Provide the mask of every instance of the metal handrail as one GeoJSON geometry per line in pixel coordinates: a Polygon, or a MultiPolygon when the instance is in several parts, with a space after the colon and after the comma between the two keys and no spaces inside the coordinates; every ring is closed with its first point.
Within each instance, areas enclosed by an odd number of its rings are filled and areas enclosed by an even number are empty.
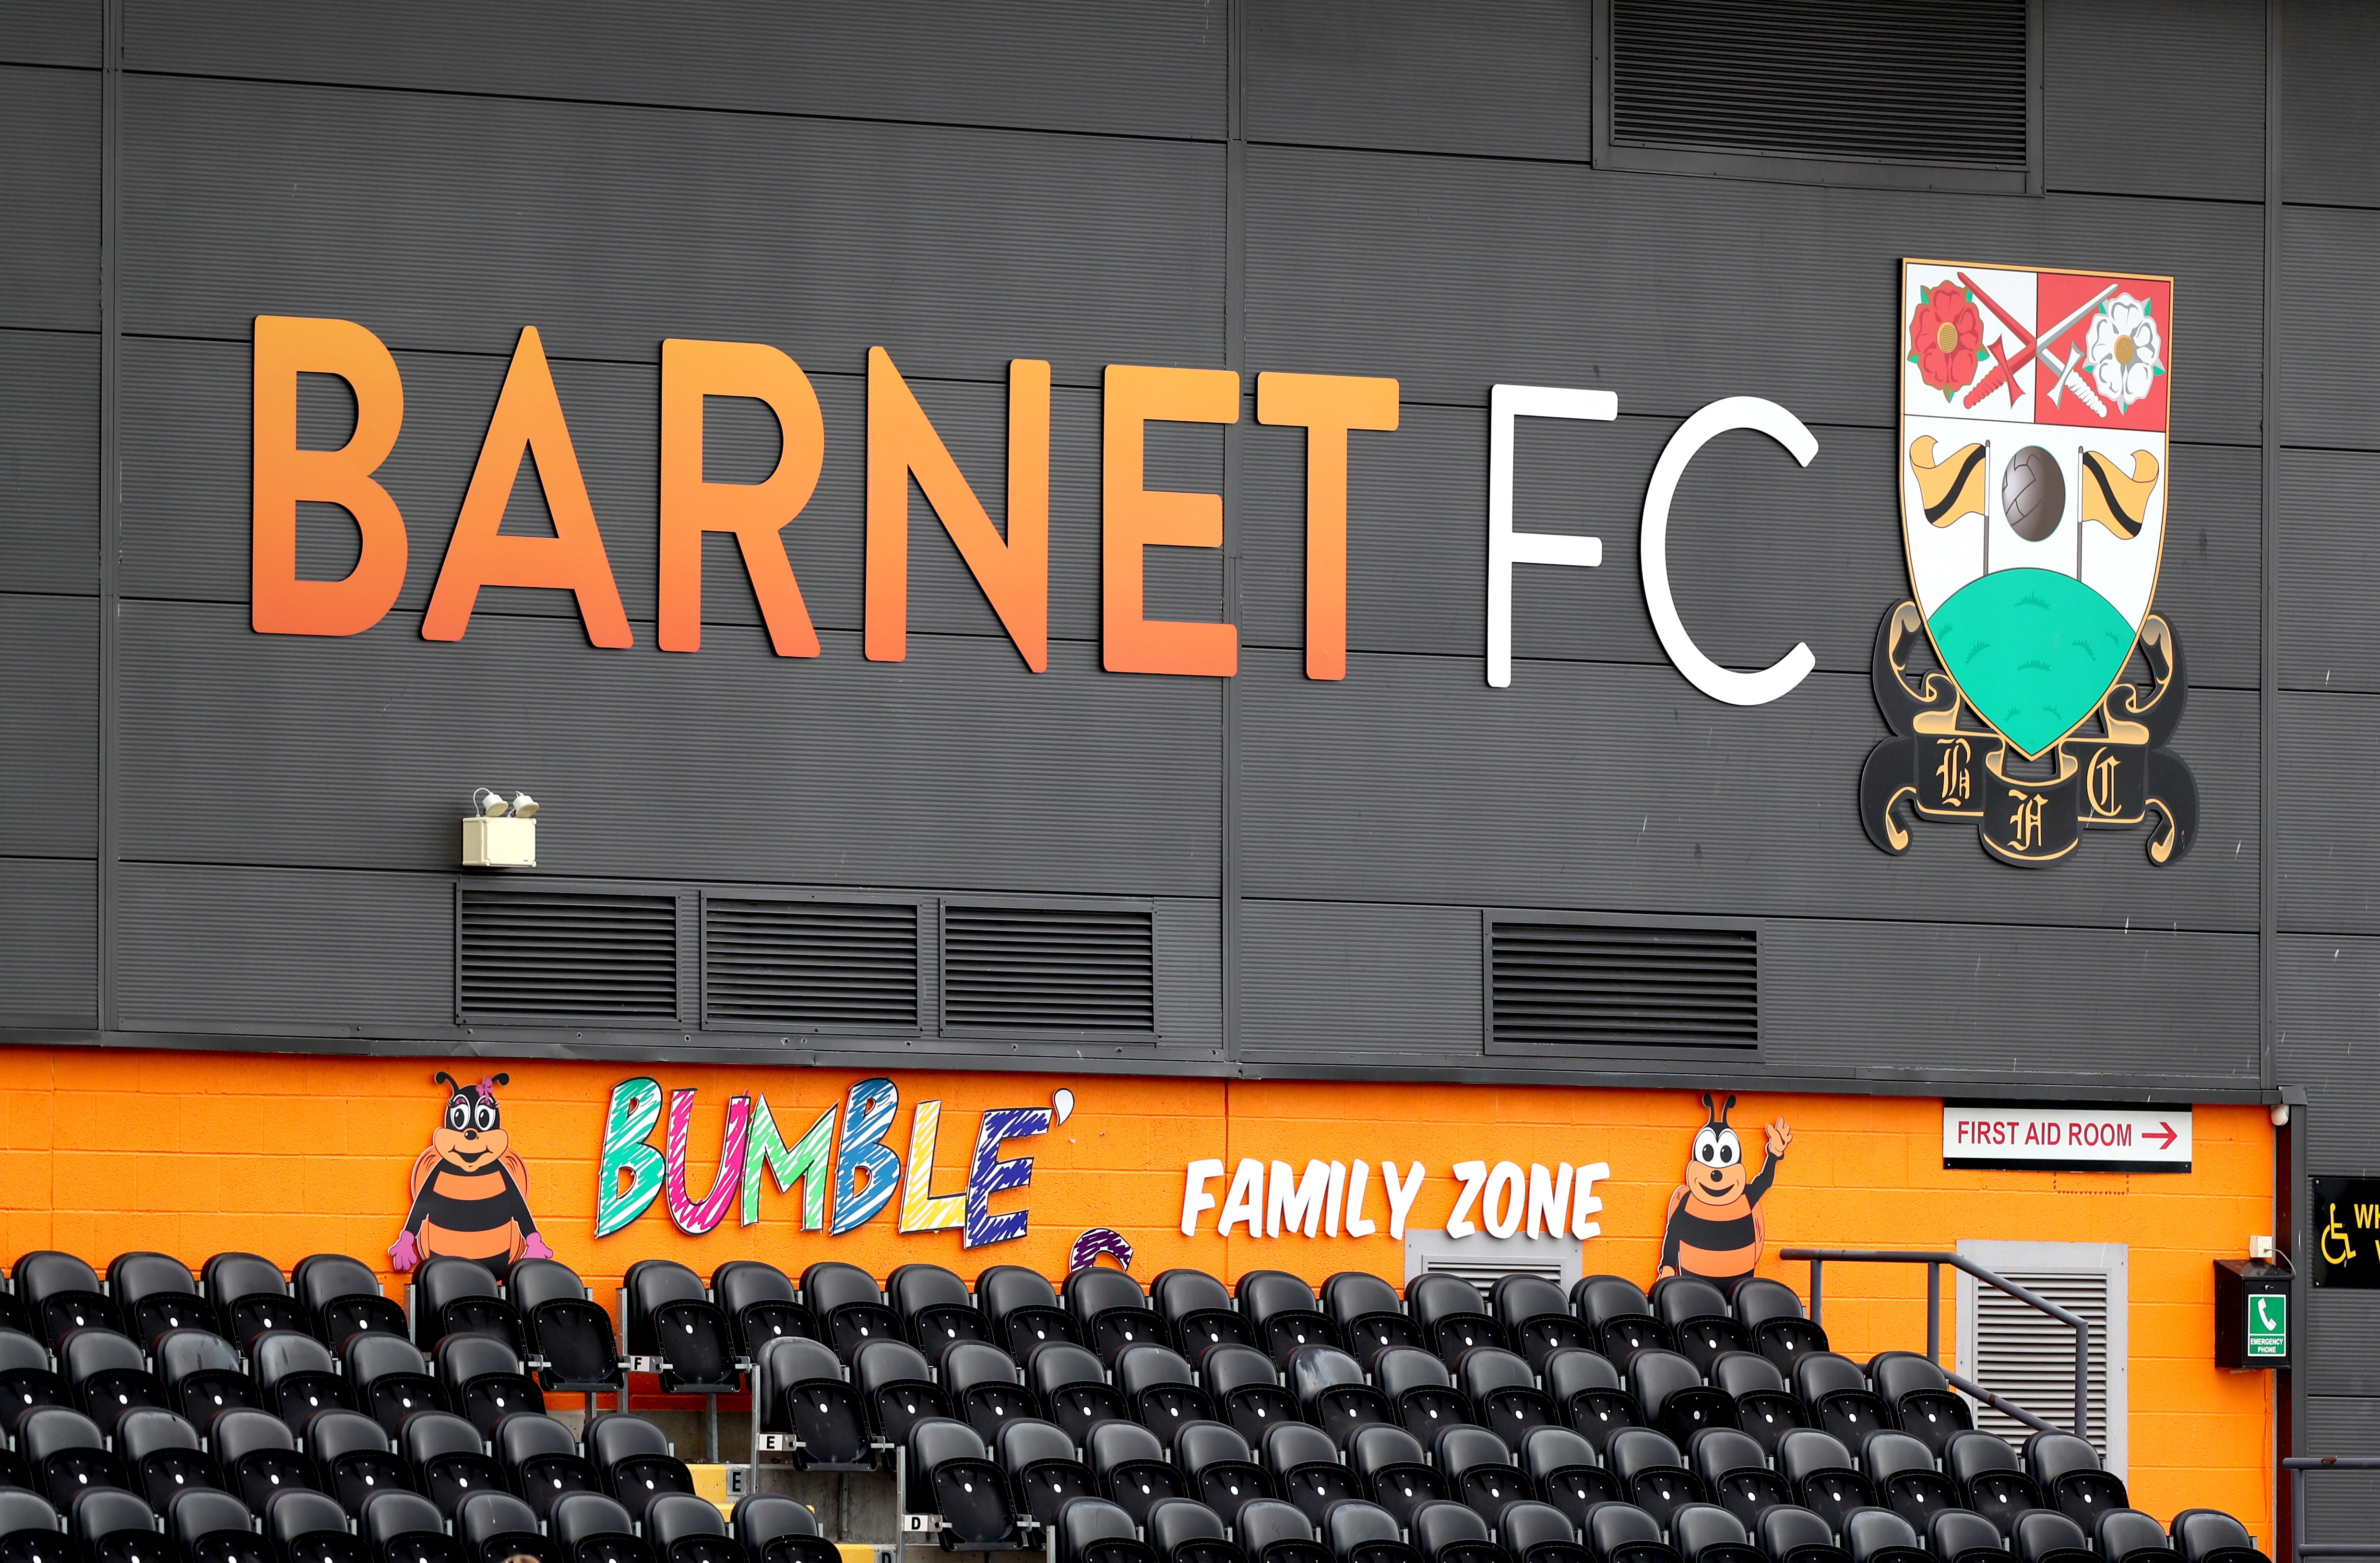
{"type": "Polygon", "coordinates": [[[2331,1544],[2308,1544],[2303,1540],[2306,1521],[2305,1513],[2304,1473],[2313,1470],[2380,1471],[2380,1457],[2313,1457],[2295,1456],[2283,1458],[2280,1464],[2290,1473],[2292,1493],[2292,1559],[2332,1557],[2380,1557],[2380,1544],[2335,1543],[2331,1544]]]}
{"type": "MultiPolygon", "coordinates": [[[[1810,1307],[1812,1322],[1823,1326],[1823,1265],[1828,1262],[1921,1265],[1927,1268],[1927,1357],[1940,1365],[1940,1271],[1945,1265],[1968,1275],[2072,1327],[2076,1333],[2073,1432],[2087,1438],[2090,1371],[2089,1325],[2082,1318],[1956,1253],[1931,1251],[1873,1251],[1790,1248],[1779,1251],[1781,1260],[1808,1262],[1811,1266],[1810,1307]]],[[[1947,1369],[1946,1375],[1953,1386],[2039,1431],[2063,1431],[2041,1417],[1947,1369]]]]}

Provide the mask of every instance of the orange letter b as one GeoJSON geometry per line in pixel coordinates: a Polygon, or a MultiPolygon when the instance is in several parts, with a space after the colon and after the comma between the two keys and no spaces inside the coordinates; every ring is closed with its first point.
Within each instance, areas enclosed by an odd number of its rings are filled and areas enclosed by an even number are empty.
{"type": "Polygon", "coordinates": [[[401,514],[391,496],[371,476],[391,453],[404,417],[401,378],[393,357],[380,339],[357,323],[334,320],[258,316],[253,327],[251,624],[258,633],[347,636],[370,629],[392,608],[404,585],[408,543],[401,514]],[[302,500],[339,504],[353,515],[361,536],[358,563],[342,581],[310,581],[297,578],[297,506],[302,500]],[[297,387],[299,373],[334,373],[350,384],[358,406],[355,429],[346,446],[331,451],[302,450],[297,444],[297,387]]]}

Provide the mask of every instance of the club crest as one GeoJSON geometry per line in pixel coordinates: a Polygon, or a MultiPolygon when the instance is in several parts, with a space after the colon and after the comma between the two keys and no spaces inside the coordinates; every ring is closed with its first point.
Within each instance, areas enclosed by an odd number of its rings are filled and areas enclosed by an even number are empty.
{"type": "Polygon", "coordinates": [[[1876,846],[1897,855],[1911,844],[1903,806],[1920,818],[1973,820],[1986,851],[2010,864],[2041,867],[2069,857],[2085,829],[2132,827],[2157,816],[2146,850],[2155,864],[2183,856],[2197,830],[2197,787],[2186,763],[2166,746],[2187,701],[2183,660],[2172,624],[2154,610],[2168,508],[2174,309],[2172,279],[1910,260],[1901,265],[1897,484],[1912,597],[1890,607],[1878,629],[1871,672],[1877,702],[1894,733],[1870,751],[1860,783],[1863,825],[1876,846]]]}

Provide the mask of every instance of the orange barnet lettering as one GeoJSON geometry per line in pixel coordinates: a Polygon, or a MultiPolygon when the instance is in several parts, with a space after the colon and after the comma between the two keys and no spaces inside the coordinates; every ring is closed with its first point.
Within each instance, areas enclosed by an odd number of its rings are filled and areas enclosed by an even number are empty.
{"type": "Polygon", "coordinates": [[[1399,423],[1399,385],[1395,380],[1266,372],[1257,376],[1257,419],[1266,425],[1302,426],[1307,430],[1306,497],[1306,675],[1313,680],[1341,680],[1345,677],[1347,610],[1347,492],[1350,430],[1393,431],[1399,423]]]}
{"type": "Polygon", "coordinates": [[[538,332],[532,325],[521,333],[421,628],[425,640],[455,640],[464,636],[480,587],[500,586],[565,588],[573,591],[591,644],[605,648],[628,648],[633,640],[538,332]],[[556,534],[552,539],[500,535],[504,509],[525,454],[532,454],[556,534]]]}
{"type": "Polygon", "coordinates": [[[1232,424],[1240,416],[1240,382],[1236,371],[1112,366],[1106,369],[1103,421],[1103,665],[1108,671],[1226,676],[1236,672],[1237,639],[1233,624],[1148,621],[1144,616],[1144,550],[1149,546],[1220,547],[1222,540],[1222,509],[1220,496],[1147,491],[1144,486],[1144,424],[1152,420],[1232,424]]]}
{"type": "Polygon", "coordinates": [[[662,343],[662,369],[658,644],[663,651],[698,651],[702,627],[702,536],[710,530],[735,534],[775,649],[779,656],[817,657],[821,648],[779,534],[805,507],[815,489],[823,462],[823,422],[813,387],[794,359],[767,345],[669,339],[662,343]],[[767,405],[781,427],[781,456],[774,472],[758,485],[707,482],[703,476],[704,398],[710,395],[752,397],[767,405]]]}
{"type": "Polygon", "coordinates": [[[868,353],[867,492],[866,657],[881,662],[905,660],[907,602],[908,480],[913,474],[1030,670],[1047,671],[1050,366],[1038,360],[1014,360],[1010,366],[1006,539],[1002,539],[895,366],[880,346],[868,353]]]}
{"type": "Polygon", "coordinates": [[[399,508],[371,475],[389,455],[404,418],[399,369],[382,342],[362,326],[345,321],[258,316],[253,328],[251,623],[260,633],[347,636],[369,629],[384,616],[403,588],[408,543],[399,508]],[[297,505],[305,501],[338,503],[355,517],[361,543],[357,565],[343,581],[311,581],[296,578],[297,505]],[[331,451],[303,450],[297,444],[297,391],[299,373],[334,373],[350,384],[358,406],[355,429],[346,446],[331,451]]]}

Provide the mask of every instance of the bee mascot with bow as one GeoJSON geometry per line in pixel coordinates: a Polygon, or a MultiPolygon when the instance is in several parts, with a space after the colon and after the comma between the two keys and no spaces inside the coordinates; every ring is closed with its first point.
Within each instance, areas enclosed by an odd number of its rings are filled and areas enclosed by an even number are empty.
{"type": "Polygon", "coordinates": [[[1753,1273],[1765,1242],[1765,1218],[1757,1206],[1771,1186],[1793,1136],[1789,1124],[1781,1118],[1766,1126],[1765,1167],[1747,1182],[1742,1145],[1725,1117],[1737,1104],[1732,1094],[1716,1107],[1711,1094],[1705,1092],[1701,1100],[1710,1118],[1694,1138],[1682,1184],[1670,1195],[1665,1225],[1658,1278],[1685,1274],[1728,1285],[1753,1273]]]}
{"type": "Polygon", "coordinates": [[[499,1073],[466,1087],[443,1072],[433,1077],[451,1092],[443,1118],[409,1175],[412,1202],[399,1237],[388,1251],[395,1270],[405,1273],[431,1255],[452,1255],[477,1260],[502,1280],[515,1258],[552,1258],[552,1251],[539,1233],[527,1202],[528,1170],[504,1129],[494,1087],[510,1084],[508,1074],[499,1073]]]}

